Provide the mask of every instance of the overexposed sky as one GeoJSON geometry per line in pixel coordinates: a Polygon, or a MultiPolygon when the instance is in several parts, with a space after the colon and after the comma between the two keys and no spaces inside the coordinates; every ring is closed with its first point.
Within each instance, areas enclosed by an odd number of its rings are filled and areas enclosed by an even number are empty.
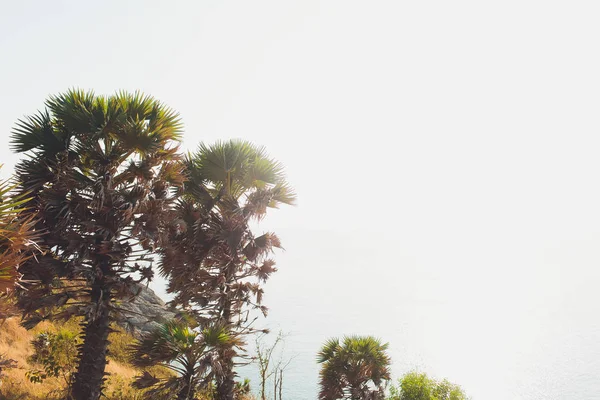
{"type": "MultiPolygon", "coordinates": [[[[426,368],[460,382],[478,399],[520,398],[508,390],[529,381],[538,392],[522,399],[559,399],[570,393],[592,399],[563,385],[586,386],[572,377],[599,371],[599,365],[569,359],[597,343],[594,318],[600,298],[592,293],[598,280],[600,229],[600,52],[600,3],[591,1],[98,1],[1,1],[0,14],[0,128],[7,139],[16,120],[41,108],[46,97],[74,86],[108,94],[120,89],[145,91],[181,112],[186,128],[184,148],[192,149],[201,141],[241,137],[263,145],[287,166],[289,180],[299,193],[299,206],[274,212],[264,227],[281,233],[287,250],[280,258],[281,271],[268,287],[273,317],[285,320],[286,305],[312,304],[340,316],[350,305],[385,320],[403,319],[409,338],[386,334],[383,322],[378,333],[392,343],[395,358],[420,359],[426,368]],[[576,375],[540,379],[535,362],[515,369],[511,361],[524,354],[541,365],[564,365],[576,375]],[[430,307],[439,318],[429,321],[420,312],[408,315],[406,311],[430,307]]],[[[4,145],[0,151],[5,176],[17,159],[4,145]]],[[[322,335],[333,334],[345,324],[342,320],[322,335]]],[[[298,315],[309,319],[314,307],[309,307],[298,315]]]]}

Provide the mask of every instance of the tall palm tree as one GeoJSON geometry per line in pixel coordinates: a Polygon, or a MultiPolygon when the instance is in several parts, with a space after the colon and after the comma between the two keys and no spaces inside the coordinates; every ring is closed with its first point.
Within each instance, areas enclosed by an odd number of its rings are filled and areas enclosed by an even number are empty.
{"type": "Polygon", "coordinates": [[[139,389],[152,388],[146,393],[151,396],[163,396],[176,395],[176,400],[193,400],[198,392],[207,388],[212,381],[214,374],[220,367],[218,358],[216,354],[220,348],[231,346],[233,340],[222,327],[218,325],[206,328],[199,332],[191,329],[184,321],[171,321],[162,325],[139,340],[133,347],[131,357],[132,362],[136,367],[145,368],[158,365],[171,370],[177,375],[172,377],[160,379],[146,371],[136,379],[134,386],[139,389]]]}
{"type": "Polygon", "coordinates": [[[177,114],[150,96],[122,92],[112,96],[97,96],[91,92],[73,90],[49,98],[46,102],[46,110],[19,121],[13,131],[12,149],[25,155],[15,168],[20,179],[19,190],[30,197],[26,213],[36,220],[36,229],[44,233],[39,244],[48,251],[45,256],[29,260],[18,269],[29,284],[19,300],[26,317],[24,325],[29,328],[41,320],[79,315],[84,317],[82,329],[83,343],[79,350],[79,366],[74,378],[72,394],[75,400],[97,400],[101,395],[106,359],[109,325],[119,314],[113,299],[131,297],[134,283],[152,278],[150,253],[160,242],[164,215],[170,206],[173,188],[181,183],[177,147],[182,125],[177,114]]]}
{"type": "Polygon", "coordinates": [[[350,336],[344,338],[342,342],[336,338],[328,340],[318,354],[318,362],[322,364],[320,375],[320,387],[319,400],[328,400],[347,399],[354,400],[379,400],[384,398],[385,387],[390,379],[390,372],[389,368],[391,361],[387,353],[388,344],[383,344],[376,338],[369,336],[350,336]]]}
{"type": "MultiPolygon", "coordinates": [[[[261,286],[275,270],[275,263],[269,256],[273,249],[282,247],[279,240],[274,233],[255,235],[251,228],[251,221],[263,218],[269,207],[295,203],[295,195],[285,180],[282,164],[268,157],[263,148],[242,140],[230,140],[209,146],[201,145],[196,153],[190,156],[187,161],[188,177],[184,185],[184,195],[177,205],[173,228],[168,245],[164,249],[160,267],[163,274],[169,278],[168,291],[175,294],[173,303],[193,312],[201,324],[221,324],[231,336],[241,339],[244,335],[254,332],[249,319],[249,309],[258,309],[266,315],[267,308],[262,305],[263,290],[261,286]]],[[[235,383],[234,359],[243,354],[243,345],[221,348],[218,354],[224,367],[215,377],[218,398],[222,400],[233,400],[235,383]]]]}

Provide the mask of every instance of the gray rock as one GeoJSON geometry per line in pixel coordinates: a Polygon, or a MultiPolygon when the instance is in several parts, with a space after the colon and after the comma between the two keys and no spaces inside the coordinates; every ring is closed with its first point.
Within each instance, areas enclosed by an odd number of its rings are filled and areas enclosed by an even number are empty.
{"type": "Polygon", "coordinates": [[[170,309],[161,298],[157,296],[153,290],[143,285],[137,285],[132,288],[132,294],[137,293],[131,302],[124,298],[118,306],[122,309],[118,324],[125,329],[137,336],[150,332],[163,323],[174,318],[177,314],[176,310],[170,309]]]}

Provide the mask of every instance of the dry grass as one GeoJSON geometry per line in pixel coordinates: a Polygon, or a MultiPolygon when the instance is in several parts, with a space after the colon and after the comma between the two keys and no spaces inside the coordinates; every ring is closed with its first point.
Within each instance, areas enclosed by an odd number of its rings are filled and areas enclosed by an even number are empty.
{"type": "MultiPolygon", "coordinates": [[[[6,370],[5,375],[0,384],[0,400],[36,400],[59,399],[65,386],[64,382],[57,378],[48,378],[42,383],[32,383],[26,376],[27,371],[36,367],[27,360],[33,353],[31,342],[37,334],[44,332],[56,332],[60,327],[78,331],[78,323],[74,320],[62,325],[45,322],[39,324],[36,328],[29,331],[20,326],[18,318],[12,318],[5,321],[0,328],[0,353],[6,357],[15,360],[18,364],[17,368],[6,370]]],[[[111,344],[109,351],[111,355],[106,369],[109,374],[105,391],[108,400],[137,400],[142,398],[143,394],[139,391],[135,391],[129,386],[133,379],[140,371],[127,364],[125,353],[127,346],[134,340],[131,336],[123,332],[112,333],[110,338],[111,344]]]]}
{"type": "Polygon", "coordinates": [[[17,368],[11,369],[5,371],[5,377],[0,387],[0,398],[8,400],[27,399],[37,400],[52,398],[52,392],[61,387],[61,382],[56,378],[51,378],[40,384],[35,384],[29,381],[25,374],[31,367],[28,362],[28,357],[32,355],[31,341],[38,332],[54,329],[51,324],[44,322],[34,330],[28,331],[20,326],[17,318],[10,318],[4,322],[0,330],[0,353],[7,358],[17,361],[17,368]]]}

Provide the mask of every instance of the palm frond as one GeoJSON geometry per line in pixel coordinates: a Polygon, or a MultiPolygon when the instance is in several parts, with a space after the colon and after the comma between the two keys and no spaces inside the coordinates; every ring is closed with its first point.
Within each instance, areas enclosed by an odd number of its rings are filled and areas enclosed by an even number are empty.
{"type": "Polygon", "coordinates": [[[51,121],[50,114],[46,111],[18,120],[12,131],[11,140],[11,147],[14,152],[25,152],[34,149],[39,149],[50,155],[55,154],[65,149],[63,141],[55,131],[51,121]]]}
{"type": "Polygon", "coordinates": [[[33,255],[33,251],[37,249],[35,241],[39,235],[35,230],[35,226],[36,222],[33,215],[21,217],[23,206],[29,200],[22,195],[15,194],[15,185],[7,181],[0,181],[0,292],[5,292],[13,289],[20,277],[19,268],[23,262],[33,255]]]}
{"type": "Polygon", "coordinates": [[[341,398],[346,394],[351,398],[378,398],[384,390],[387,382],[391,379],[389,366],[391,361],[386,352],[388,344],[382,344],[381,341],[371,336],[358,336],[354,335],[344,337],[341,342],[336,338],[328,340],[324,345],[318,355],[317,361],[322,364],[320,375],[320,400],[333,400],[341,398]]]}

